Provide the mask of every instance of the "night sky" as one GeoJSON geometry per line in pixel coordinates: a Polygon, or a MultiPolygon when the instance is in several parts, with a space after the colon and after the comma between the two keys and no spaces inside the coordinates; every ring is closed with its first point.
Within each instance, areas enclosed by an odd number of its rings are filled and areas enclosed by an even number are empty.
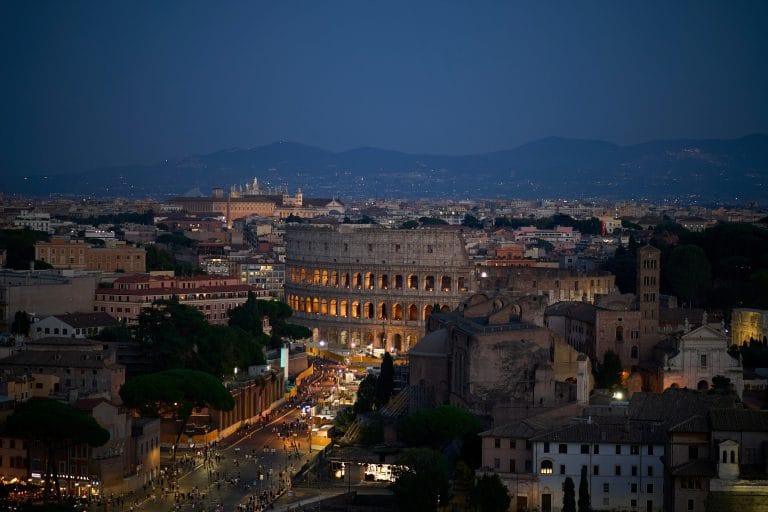
{"type": "Polygon", "coordinates": [[[592,138],[627,144],[662,138],[727,138],[768,131],[768,1],[549,1],[515,2],[391,1],[224,2],[158,1],[90,2],[1,0],[0,13],[0,172],[43,170],[50,172],[112,164],[149,163],[191,154],[291,140],[333,150],[370,146],[413,152],[458,154],[507,149],[544,136],[592,138]]]}

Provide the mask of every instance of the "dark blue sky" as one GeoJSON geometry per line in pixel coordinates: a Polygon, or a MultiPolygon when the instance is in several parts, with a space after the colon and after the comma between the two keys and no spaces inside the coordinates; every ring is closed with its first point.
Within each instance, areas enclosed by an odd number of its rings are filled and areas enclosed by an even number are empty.
{"type": "Polygon", "coordinates": [[[5,0],[0,3],[0,161],[3,172],[148,162],[236,146],[248,147],[285,139],[338,151],[366,145],[413,152],[461,154],[509,148],[548,135],[603,139],[623,144],[661,138],[736,137],[755,132],[768,132],[768,2],[708,1],[473,2],[425,1],[190,2],[152,1],[90,2],[5,0]]]}

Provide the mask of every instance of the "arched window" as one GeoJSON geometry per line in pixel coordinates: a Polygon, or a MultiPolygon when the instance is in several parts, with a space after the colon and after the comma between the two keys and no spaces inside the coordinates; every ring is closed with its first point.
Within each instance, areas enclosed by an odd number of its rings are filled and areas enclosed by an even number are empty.
{"type": "Polygon", "coordinates": [[[544,460],[541,462],[540,469],[540,474],[552,474],[553,472],[553,465],[552,461],[548,460],[544,460]]]}
{"type": "Polygon", "coordinates": [[[328,286],[328,279],[329,275],[327,270],[323,270],[321,276],[321,282],[322,286],[328,286]]]}
{"type": "Polygon", "coordinates": [[[367,302],[364,307],[364,318],[374,318],[374,307],[373,303],[367,302]]]}
{"type": "Polygon", "coordinates": [[[416,305],[412,304],[408,306],[408,314],[407,319],[410,321],[418,321],[418,309],[416,305]]]}
{"type": "Polygon", "coordinates": [[[329,305],[330,307],[329,312],[330,316],[336,316],[338,315],[337,304],[337,300],[335,299],[331,299],[329,305]]]}
{"type": "Polygon", "coordinates": [[[410,289],[417,290],[418,288],[418,276],[413,274],[410,274],[408,278],[408,288],[410,289]]]}
{"type": "Polygon", "coordinates": [[[392,319],[396,321],[402,321],[403,317],[403,314],[402,305],[398,304],[394,304],[392,307],[392,319]]]}
{"type": "Polygon", "coordinates": [[[631,346],[631,358],[633,359],[637,359],[638,357],[638,348],[637,346],[633,346],[632,348],[631,346]]]}
{"type": "Polygon", "coordinates": [[[350,287],[350,284],[349,273],[342,273],[341,276],[341,287],[348,288],[350,287]]]}
{"type": "Polygon", "coordinates": [[[618,326],[616,327],[615,336],[615,341],[619,342],[624,340],[623,339],[623,326],[618,326]]]}
{"type": "Polygon", "coordinates": [[[345,318],[349,315],[347,310],[348,306],[348,302],[346,300],[342,300],[340,303],[340,307],[339,316],[345,318]]]}
{"type": "Polygon", "coordinates": [[[320,314],[327,315],[328,313],[328,309],[327,300],[323,298],[320,302],[320,314]]]}
{"type": "Polygon", "coordinates": [[[433,309],[431,305],[426,305],[427,306],[424,306],[423,314],[423,318],[425,321],[430,314],[431,314],[433,309]]]}
{"type": "Polygon", "coordinates": [[[375,274],[368,272],[365,277],[365,287],[369,289],[374,289],[375,283],[375,274]]]}
{"type": "Polygon", "coordinates": [[[360,303],[354,300],[351,304],[351,314],[352,318],[359,318],[360,316],[360,303]]]}
{"type": "Polygon", "coordinates": [[[330,275],[330,286],[334,287],[338,287],[339,286],[339,282],[338,275],[337,271],[332,271],[330,275]]]}
{"type": "Polygon", "coordinates": [[[450,292],[451,290],[451,277],[449,276],[442,276],[441,281],[441,291],[446,292],[450,292]]]}
{"type": "Polygon", "coordinates": [[[386,303],[382,302],[378,304],[378,308],[377,317],[380,320],[384,320],[388,319],[388,314],[387,307],[386,303]]]}
{"type": "Polygon", "coordinates": [[[362,287],[362,277],[360,273],[355,273],[354,272],[352,281],[353,279],[352,285],[354,288],[358,288],[358,289],[362,287]]]}
{"type": "Polygon", "coordinates": [[[321,281],[321,275],[319,270],[315,270],[313,274],[313,285],[319,285],[321,281]]]}
{"type": "Polygon", "coordinates": [[[403,289],[403,276],[401,275],[395,275],[395,282],[394,280],[395,289],[399,290],[403,289]]]}
{"type": "Polygon", "coordinates": [[[314,313],[318,313],[319,311],[319,300],[318,298],[314,298],[312,302],[312,312],[314,313]]]}
{"type": "Polygon", "coordinates": [[[730,463],[735,463],[735,451],[731,450],[730,453],[730,463]]]}
{"type": "Polygon", "coordinates": [[[381,274],[379,278],[379,288],[384,290],[388,289],[389,284],[388,275],[386,274],[381,274]]]}
{"type": "Polygon", "coordinates": [[[728,454],[726,450],[725,449],[722,453],[722,461],[723,463],[727,463],[727,456],[728,454]]]}
{"type": "Polygon", "coordinates": [[[431,275],[426,275],[424,281],[424,290],[427,291],[434,291],[435,282],[435,278],[431,275]]]}

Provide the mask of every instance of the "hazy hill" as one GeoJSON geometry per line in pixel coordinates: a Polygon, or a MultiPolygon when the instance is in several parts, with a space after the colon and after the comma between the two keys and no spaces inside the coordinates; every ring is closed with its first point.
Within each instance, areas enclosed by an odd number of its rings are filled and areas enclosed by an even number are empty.
{"type": "Polygon", "coordinates": [[[196,187],[206,193],[212,188],[243,183],[257,177],[261,183],[271,186],[288,186],[292,193],[298,186],[309,196],[353,198],[366,197],[429,197],[474,198],[515,197],[526,198],[549,197],[578,198],[598,197],[632,199],[688,198],[709,201],[765,200],[768,195],[768,135],[757,134],[731,140],[665,140],[627,146],[621,146],[602,141],[568,139],[551,137],[528,143],[510,150],[462,156],[412,154],[374,148],[362,148],[336,153],[298,143],[280,142],[248,149],[230,149],[156,164],[100,168],[78,173],[46,176],[4,172],[0,184],[4,192],[34,195],[60,194],[130,196],[159,196],[178,195],[196,187]]]}

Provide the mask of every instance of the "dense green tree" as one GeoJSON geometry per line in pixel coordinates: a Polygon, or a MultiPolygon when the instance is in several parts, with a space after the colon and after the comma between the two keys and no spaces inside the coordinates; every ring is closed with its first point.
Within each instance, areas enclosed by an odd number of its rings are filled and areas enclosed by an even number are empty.
{"type": "Polygon", "coordinates": [[[612,257],[603,264],[603,269],[612,273],[615,277],[616,285],[622,293],[634,293],[636,289],[637,263],[637,243],[632,243],[634,240],[632,236],[628,247],[619,246],[612,257]]]}
{"type": "MultiPolygon", "coordinates": [[[[22,270],[29,269],[35,255],[34,244],[41,241],[49,241],[49,235],[44,232],[25,229],[4,229],[0,231],[0,249],[6,249],[6,267],[11,269],[22,270]]],[[[42,267],[36,266],[39,270],[42,267]]]]}
{"type": "Polygon", "coordinates": [[[341,433],[345,433],[354,422],[356,416],[353,407],[346,407],[338,411],[334,419],[334,427],[341,433]]]}
{"type": "Polygon", "coordinates": [[[483,223],[475,216],[471,214],[466,213],[460,225],[474,229],[483,229],[483,223]]]}
{"type": "Polygon", "coordinates": [[[357,399],[353,407],[356,414],[364,414],[370,412],[374,409],[376,403],[377,389],[377,384],[378,378],[370,372],[361,382],[358,388],[357,399]]]}
{"type": "Polygon", "coordinates": [[[154,371],[159,371],[174,368],[188,368],[207,372],[218,376],[231,373],[235,366],[243,368],[251,365],[264,363],[263,344],[259,338],[238,327],[211,326],[199,311],[191,307],[180,304],[176,296],[169,300],[158,301],[153,307],[142,310],[138,319],[137,340],[145,348],[145,359],[154,371]]]}
{"type": "Polygon", "coordinates": [[[376,403],[377,408],[380,408],[387,404],[394,390],[394,363],[391,355],[387,352],[385,352],[380,369],[380,374],[377,380],[376,403]]]}
{"type": "Polygon", "coordinates": [[[172,233],[166,233],[159,235],[156,239],[156,243],[166,245],[172,249],[181,248],[191,248],[196,242],[195,240],[187,237],[181,232],[174,232],[172,233]]]}
{"type": "MultiPolygon", "coordinates": [[[[289,214],[289,215],[285,220],[286,223],[303,223],[306,221],[300,217],[293,214],[289,214]]],[[[349,217],[345,217],[345,223],[349,217]]]]}
{"type": "Polygon", "coordinates": [[[576,506],[575,491],[575,485],[571,477],[566,477],[566,478],[562,485],[563,495],[563,503],[562,512],[577,512],[576,506]]]}
{"type": "Polygon", "coordinates": [[[174,271],[176,275],[195,275],[204,273],[201,269],[188,263],[178,261],[174,254],[155,245],[149,245],[145,247],[146,253],[146,266],[148,271],[174,271]]]}
{"type": "Polygon", "coordinates": [[[279,348],[286,339],[293,340],[305,339],[311,337],[311,332],[307,327],[286,322],[291,317],[293,312],[289,306],[281,301],[269,300],[258,300],[254,293],[249,293],[247,302],[229,311],[229,325],[233,327],[239,327],[255,336],[271,348],[279,348]],[[271,338],[263,332],[262,322],[266,316],[272,329],[271,338]]]}
{"type": "Polygon", "coordinates": [[[619,356],[614,352],[609,350],[604,353],[603,362],[595,365],[594,373],[596,387],[604,389],[611,389],[618,385],[621,381],[621,373],[623,369],[619,356]]]}
{"type": "Polygon", "coordinates": [[[189,369],[173,369],[160,372],[141,375],[126,382],[120,389],[120,396],[127,407],[138,410],[143,416],[156,417],[170,416],[176,419],[179,425],[175,442],[177,446],[194,408],[209,407],[223,411],[232,410],[235,404],[233,397],[219,379],[208,373],[189,369]]]}
{"type": "Polygon", "coordinates": [[[472,493],[471,502],[475,509],[481,512],[506,512],[509,508],[511,501],[509,494],[506,487],[501,480],[498,474],[485,474],[478,478],[472,493]]]}
{"type": "Polygon", "coordinates": [[[587,475],[587,470],[585,465],[581,469],[580,481],[578,497],[578,512],[591,512],[591,500],[589,490],[589,485],[587,475]]]}
{"type": "Polygon", "coordinates": [[[714,394],[718,394],[729,395],[734,393],[734,388],[730,379],[727,377],[720,375],[715,375],[712,380],[712,387],[711,392],[714,394]]]}
{"type": "Polygon", "coordinates": [[[711,267],[706,255],[702,249],[695,245],[680,245],[673,249],[665,269],[672,291],[691,306],[696,306],[705,303],[706,295],[711,285],[711,267]]]}
{"type": "Polygon", "coordinates": [[[442,405],[417,411],[406,416],[400,420],[399,427],[404,442],[410,446],[424,446],[441,449],[456,439],[461,440],[470,437],[476,437],[482,426],[478,418],[470,412],[462,408],[450,405],[442,405]]]}
{"type": "Polygon", "coordinates": [[[431,225],[448,225],[447,221],[440,218],[432,217],[428,217],[424,216],[419,218],[419,222],[422,226],[431,225]]]}
{"type": "Polygon", "coordinates": [[[29,315],[24,311],[16,311],[11,327],[11,332],[14,334],[18,334],[28,336],[30,331],[31,324],[31,320],[29,315]]]}
{"type": "Polygon", "coordinates": [[[5,434],[41,443],[47,454],[46,465],[44,473],[44,492],[46,502],[50,497],[50,493],[53,482],[57,496],[61,498],[56,456],[59,452],[81,444],[87,444],[93,448],[106,444],[110,438],[109,432],[100,426],[93,417],[87,415],[68,404],[47,398],[34,398],[17,406],[13,414],[7,418],[5,434]]]}
{"type": "Polygon", "coordinates": [[[392,487],[398,501],[398,509],[407,512],[424,512],[436,510],[439,504],[448,499],[448,469],[445,461],[439,452],[426,448],[410,448],[403,451],[397,461],[396,480],[392,487]]]}
{"type": "Polygon", "coordinates": [[[400,229],[414,229],[418,227],[419,227],[419,222],[416,220],[410,220],[403,222],[400,227],[400,229]]]}

